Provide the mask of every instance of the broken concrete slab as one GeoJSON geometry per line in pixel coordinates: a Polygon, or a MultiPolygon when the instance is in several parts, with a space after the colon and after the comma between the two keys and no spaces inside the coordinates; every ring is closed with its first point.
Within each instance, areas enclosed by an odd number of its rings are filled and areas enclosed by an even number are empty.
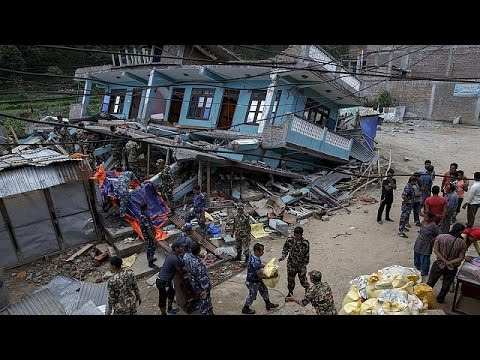
{"type": "Polygon", "coordinates": [[[288,205],[289,204],[299,200],[306,196],[310,191],[310,189],[308,188],[302,188],[292,194],[288,194],[282,197],[281,198],[284,204],[288,205]]]}
{"type": "Polygon", "coordinates": [[[125,239],[115,242],[113,245],[116,251],[117,255],[123,258],[123,257],[127,257],[132,255],[136,253],[139,253],[145,250],[146,246],[144,240],[140,238],[135,238],[133,242],[125,242],[125,239]]]}
{"type": "Polygon", "coordinates": [[[108,228],[106,227],[104,228],[106,237],[109,244],[113,244],[117,241],[128,237],[133,237],[137,236],[133,229],[129,226],[127,227],[123,227],[118,229],[108,228]]]}
{"type": "Polygon", "coordinates": [[[159,272],[156,272],[156,273],[147,279],[146,281],[148,285],[152,286],[156,283],[156,279],[158,276],[159,272]]]}
{"type": "Polygon", "coordinates": [[[288,224],[285,222],[279,219],[269,219],[269,227],[276,230],[280,232],[286,232],[288,229],[288,224]]]}
{"type": "Polygon", "coordinates": [[[154,263],[159,267],[157,268],[149,268],[147,258],[145,252],[139,253],[136,260],[130,269],[134,272],[135,276],[138,278],[149,276],[159,271],[159,269],[163,264],[166,256],[160,249],[157,249],[155,256],[158,260],[154,263]]]}

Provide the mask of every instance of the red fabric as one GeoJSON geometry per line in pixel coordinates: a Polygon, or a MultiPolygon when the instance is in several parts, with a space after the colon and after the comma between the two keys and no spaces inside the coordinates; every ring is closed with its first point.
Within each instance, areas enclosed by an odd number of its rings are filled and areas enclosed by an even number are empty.
{"type": "Polygon", "coordinates": [[[432,197],[428,197],[425,201],[425,204],[427,204],[429,208],[429,211],[433,213],[438,216],[442,216],[443,212],[443,209],[446,203],[446,199],[442,197],[438,196],[430,196],[432,197]]]}
{"type": "Polygon", "coordinates": [[[476,240],[480,240],[480,228],[466,228],[463,233],[471,236],[472,237],[476,240]]]}
{"type": "Polygon", "coordinates": [[[101,165],[100,164],[97,168],[97,170],[94,175],[94,176],[91,177],[91,179],[100,181],[99,182],[99,187],[102,187],[104,181],[106,177],[106,173],[102,163],[101,165]]]}

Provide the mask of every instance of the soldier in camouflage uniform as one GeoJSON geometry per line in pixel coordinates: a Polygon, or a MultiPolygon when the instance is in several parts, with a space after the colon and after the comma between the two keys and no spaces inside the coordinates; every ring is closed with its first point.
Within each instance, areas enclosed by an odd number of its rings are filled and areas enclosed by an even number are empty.
{"type": "Polygon", "coordinates": [[[76,132],[78,142],[82,153],[89,156],[88,160],[92,168],[94,170],[96,166],[95,159],[93,155],[95,149],[95,144],[93,141],[97,140],[94,132],[88,131],[84,129],[84,123],[80,122],[78,125],[81,129],[76,132]]]}
{"type": "Polygon", "coordinates": [[[173,198],[174,180],[172,176],[170,171],[170,167],[165,165],[165,161],[163,159],[159,159],[156,164],[157,164],[159,170],[161,182],[159,186],[159,190],[164,200],[170,205],[172,204],[173,198]]]}
{"type": "Polygon", "coordinates": [[[299,300],[299,299],[291,296],[286,298],[286,301],[296,302],[300,305],[305,306],[309,303],[315,308],[317,315],[336,315],[337,313],[335,308],[333,295],[330,286],[325,282],[321,282],[322,276],[321,272],[315,270],[309,272],[310,280],[314,285],[308,289],[303,300],[299,300]]]}
{"type": "Polygon", "coordinates": [[[309,284],[306,277],[307,268],[306,267],[309,262],[309,241],[303,238],[303,227],[296,227],[294,230],[294,237],[289,237],[283,247],[282,255],[279,261],[283,261],[288,255],[287,266],[287,270],[288,296],[291,296],[295,287],[295,277],[297,274],[301,284],[305,289],[306,292],[309,288],[309,284]]]}
{"type": "MultiPolygon", "coordinates": [[[[112,140],[116,140],[116,141],[112,141],[111,146],[111,153],[113,156],[114,162],[118,163],[123,165],[123,160],[124,142],[122,141],[117,141],[120,140],[120,139],[116,137],[111,137],[112,140]]],[[[110,130],[113,134],[118,135],[124,135],[124,131],[117,129],[113,124],[110,128],[110,130]]]]}
{"type": "Polygon", "coordinates": [[[130,140],[126,143],[125,147],[127,154],[127,159],[128,169],[134,172],[139,179],[140,177],[140,163],[139,158],[141,151],[141,145],[135,141],[131,140],[130,140]]]}
{"type": "Polygon", "coordinates": [[[154,257],[156,248],[155,239],[155,229],[153,224],[148,214],[147,209],[147,204],[143,203],[140,207],[141,212],[138,218],[143,236],[144,241],[146,242],[147,248],[146,254],[147,256],[148,266],[155,269],[156,265],[153,263],[158,259],[154,257]]]}
{"type": "Polygon", "coordinates": [[[126,171],[121,173],[114,185],[114,188],[120,204],[119,215],[122,219],[126,214],[129,192],[129,187],[130,181],[135,180],[139,182],[134,173],[130,171],[126,171]]]}
{"type": "Polygon", "coordinates": [[[242,309],[242,314],[255,314],[255,310],[249,308],[256,299],[258,291],[259,292],[265,303],[267,311],[268,310],[275,308],[279,306],[279,304],[270,303],[268,289],[262,279],[272,278],[278,275],[275,273],[268,277],[263,273],[264,264],[262,264],[260,259],[264,252],[264,247],[261,243],[256,243],[253,248],[253,255],[249,257],[247,271],[247,275],[245,284],[249,292],[248,296],[242,309]]]}
{"type": "Polygon", "coordinates": [[[71,136],[67,127],[63,126],[59,131],[59,141],[63,144],[61,144],[68,154],[70,154],[74,153],[74,147],[73,140],[71,136]]]}
{"type": "Polygon", "coordinates": [[[191,253],[185,251],[183,258],[184,264],[188,272],[187,275],[193,290],[200,300],[200,311],[201,315],[214,315],[213,311],[213,307],[210,294],[211,290],[211,282],[205,265],[200,256],[200,245],[194,240],[191,244],[191,253]]]}
{"type": "Polygon", "coordinates": [[[193,188],[194,197],[193,200],[193,211],[186,216],[186,221],[190,221],[196,217],[201,228],[201,229],[205,231],[205,215],[206,199],[204,194],[200,190],[200,186],[196,185],[193,188]]]}
{"type": "Polygon", "coordinates": [[[106,315],[135,315],[137,312],[137,300],[139,306],[141,302],[140,294],[135,275],[132,270],[126,268],[122,269],[122,258],[115,256],[110,259],[110,270],[114,275],[109,279],[107,284],[108,294],[108,300],[106,310],[106,315]]]}
{"type": "Polygon", "coordinates": [[[235,236],[235,246],[237,251],[237,255],[236,260],[243,260],[248,264],[248,258],[250,253],[249,248],[250,243],[251,239],[251,234],[250,219],[249,215],[244,213],[244,205],[240,203],[237,206],[237,213],[234,217],[234,222],[232,231],[235,236]]]}
{"type": "Polygon", "coordinates": [[[402,196],[401,214],[399,223],[399,227],[398,236],[405,238],[409,238],[403,231],[408,231],[406,228],[410,214],[413,208],[415,195],[413,187],[414,184],[417,184],[417,179],[415,176],[411,176],[403,191],[402,196]]]}

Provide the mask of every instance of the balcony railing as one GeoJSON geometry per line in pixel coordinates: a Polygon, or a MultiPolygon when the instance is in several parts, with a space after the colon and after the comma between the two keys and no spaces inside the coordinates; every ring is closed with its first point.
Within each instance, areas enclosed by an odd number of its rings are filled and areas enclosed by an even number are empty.
{"type": "Polygon", "coordinates": [[[153,62],[160,62],[160,57],[161,49],[158,49],[154,46],[140,46],[138,47],[134,46],[132,47],[126,47],[118,53],[112,55],[112,62],[114,66],[126,66],[141,65],[150,64],[153,62]]]}
{"type": "Polygon", "coordinates": [[[322,128],[314,124],[292,114],[288,114],[284,116],[285,123],[281,125],[265,125],[262,135],[264,148],[277,148],[287,146],[289,143],[313,151],[323,153],[330,156],[348,160],[352,144],[352,140],[348,139],[330,131],[326,128],[322,128]]]}

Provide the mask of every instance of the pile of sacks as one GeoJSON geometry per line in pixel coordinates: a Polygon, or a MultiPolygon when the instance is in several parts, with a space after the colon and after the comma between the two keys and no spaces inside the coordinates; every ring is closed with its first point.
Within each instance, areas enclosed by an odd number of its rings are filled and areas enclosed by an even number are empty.
{"type": "Polygon", "coordinates": [[[426,284],[421,282],[421,274],[417,269],[394,265],[382,269],[370,275],[362,275],[351,281],[350,280],[351,287],[344,299],[342,305],[339,315],[415,315],[424,313],[428,309],[435,309],[437,306],[435,295],[432,288],[426,284]]]}

